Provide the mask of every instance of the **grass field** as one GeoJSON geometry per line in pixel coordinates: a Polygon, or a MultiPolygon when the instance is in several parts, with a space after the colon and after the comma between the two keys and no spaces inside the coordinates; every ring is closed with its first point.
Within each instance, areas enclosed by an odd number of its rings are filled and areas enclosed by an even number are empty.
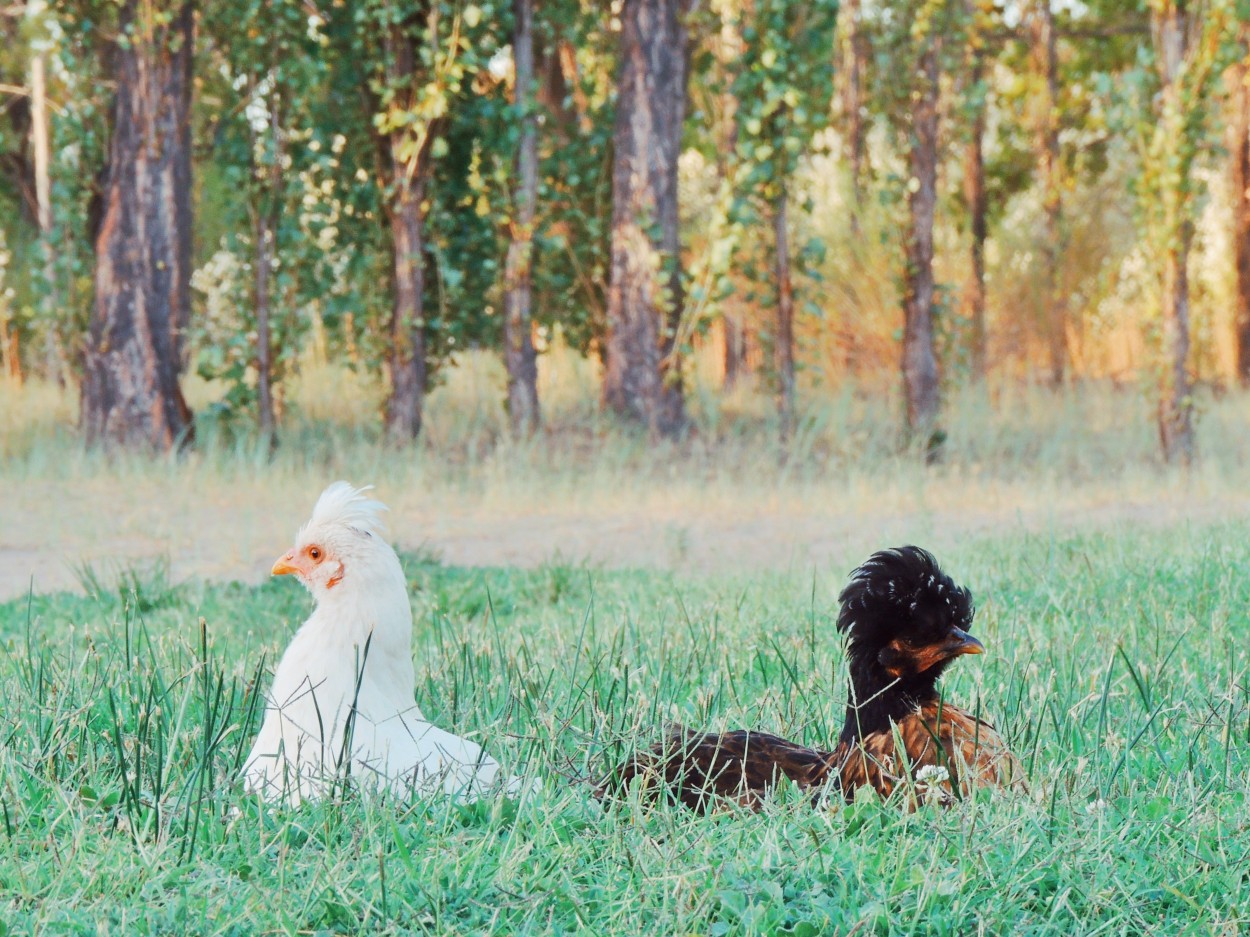
{"type": "Polygon", "coordinates": [[[242,796],[233,780],[256,726],[254,681],[306,609],[306,595],[292,583],[178,586],[137,576],[87,595],[41,595],[0,605],[3,835],[0,918],[9,932],[71,933],[456,932],[715,933],[1157,933],[1238,934],[1250,929],[1250,588],[1247,525],[1217,524],[1063,537],[990,537],[950,550],[944,560],[981,598],[977,627],[990,652],[955,668],[947,682],[950,697],[989,713],[1025,759],[1033,787],[1028,798],[991,797],[910,815],[871,799],[822,811],[785,792],[761,815],[729,810],[710,817],[629,802],[603,809],[582,781],[665,723],[766,726],[812,743],[828,742],[840,726],[845,687],[830,598],[843,572],[693,577],[548,564],[531,570],[450,567],[412,555],[405,561],[417,596],[418,699],[430,718],[480,739],[504,761],[544,783],[520,801],[458,807],[438,799],[407,804],[353,799],[271,814],[242,796]]]}
{"type": "Polygon", "coordinates": [[[696,934],[1240,934],[1250,932],[1250,543],[1250,411],[1243,396],[1204,401],[1203,465],[1186,474],[1153,462],[1148,417],[1132,392],[971,399],[953,413],[951,461],[939,470],[922,470],[872,431],[889,406],[850,394],[806,415],[805,430],[785,457],[744,416],[698,414],[698,437],[657,455],[587,415],[552,407],[556,425],[539,444],[504,443],[488,421],[451,420],[467,406],[453,383],[433,405],[433,440],[415,455],[382,451],[366,433],[327,413],[295,425],[273,463],[222,437],[171,463],[102,459],[72,446],[64,396],[52,391],[0,416],[4,566],[17,570],[0,607],[0,934],[542,932],[696,934]],[[987,714],[1028,766],[1032,793],[906,813],[872,798],[819,810],[787,790],[758,815],[729,809],[708,817],[631,801],[603,807],[585,782],[671,721],[709,727],[758,726],[827,745],[840,728],[846,690],[833,601],[848,571],[872,549],[910,540],[933,546],[950,572],[976,594],[985,656],[961,660],[944,683],[952,700],[987,714]],[[462,808],[438,798],[408,803],[352,798],[275,813],[245,798],[234,780],[259,722],[257,686],[310,605],[296,583],[262,579],[324,483],[339,475],[379,483],[414,591],[419,704],[432,720],[481,741],[511,769],[543,781],[537,794],[462,808]],[[55,561],[64,565],[60,584],[21,586],[55,561]]]}

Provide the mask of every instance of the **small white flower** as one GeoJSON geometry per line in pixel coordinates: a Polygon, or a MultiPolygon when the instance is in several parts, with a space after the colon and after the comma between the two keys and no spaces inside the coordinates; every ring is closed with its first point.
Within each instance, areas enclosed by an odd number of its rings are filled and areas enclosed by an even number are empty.
{"type": "Polygon", "coordinates": [[[950,777],[947,769],[943,765],[923,765],[916,773],[916,782],[923,785],[936,785],[948,782],[950,777]]]}

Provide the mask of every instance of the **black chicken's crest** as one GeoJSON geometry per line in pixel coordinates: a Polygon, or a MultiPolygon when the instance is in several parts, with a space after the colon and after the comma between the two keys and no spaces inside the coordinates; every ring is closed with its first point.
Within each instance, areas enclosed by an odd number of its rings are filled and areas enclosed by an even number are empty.
{"type": "Polygon", "coordinates": [[[882,646],[913,631],[918,634],[947,630],[953,626],[966,630],[970,627],[975,611],[971,593],[942,571],[933,555],[920,547],[910,545],[876,552],[851,574],[850,581],[839,596],[841,608],[836,627],[848,637],[850,653],[882,646]]]}

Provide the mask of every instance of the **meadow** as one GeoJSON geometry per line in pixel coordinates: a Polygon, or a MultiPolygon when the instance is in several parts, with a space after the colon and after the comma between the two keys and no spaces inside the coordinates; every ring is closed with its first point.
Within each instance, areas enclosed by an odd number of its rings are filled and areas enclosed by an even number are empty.
{"type": "Polygon", "coordinates": [[[295,387],[284,443],[271,461],[225,430],[207,429],[194,453],[159,463],[82,452],[74,443],[68,396],[52,388],[9,389],[0,412],[6,584],[0,611],[0,933],[177,933],[1232,934],[1250,932],[1250,488],[1250,409],[1243,394],[1202,399],[1201,464],[1186,473],[1155,462],[1149,407],[1138,391],[1089,385],[1059,394],[1004,385],[952,400],[948,463],[926,469],[879,429],[898,402],[849,388],[806,410],[792,446],[779,448],[762,399],[701,397],[692,438],[657,449],[551,393],[546,437],[508,443],[497,418],[496,383],[467,368],[436,393],[420,451],[390,452],[344,414],[366,410],[371,388],[348,382],[333,399],[295,387]],[[985,656],[962,660],[943,682],[950,698],[991,718],[1025,761],[1032,790],[1026,797],[985,796],[910,813],[870,796],[820,809],[786,788],[759,814],[727,808],[708,817],[632,798],[604,806],[590,791],[606,767],[674,722],[717,728],[760,726],[818,746],[837,736],[847,689],[834,618],[844,576],[874,548],[910,541],[933,547],[950,573],[974,591],[985,656]],[[243,795],[234,779],[259,722],[259,689],[310,600],[294,583],[263,578],[326,481],[342,476],[379,485],[414,594],[418,702],[430,719],[471,737],[542,787],[519,798],[459,806],[440,799],[344,798],[291,810],[268,810],[243,795]]]}

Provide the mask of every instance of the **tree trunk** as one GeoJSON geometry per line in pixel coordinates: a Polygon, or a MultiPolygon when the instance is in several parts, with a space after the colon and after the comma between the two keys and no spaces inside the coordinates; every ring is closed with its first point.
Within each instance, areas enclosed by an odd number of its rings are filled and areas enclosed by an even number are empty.
{"type": "Polygon", "coordinates": [[[56,313],[61,307],[57,286],[56,267],[56,249],[53,241],[50,178],[50,129],[47,112],[45,56],[41,53],[33,56],[30,64],[31,86],[31,138],[34,157],[37,222],[40,235],[44,283],[43,312],[48,332],[47,337],[50,353],[48,359],[53,371],[51,375],[61,387],[65,386],[67,369],[63,367],[56,313]]]}
{"type": "Polygon", "coordinates": [[[0,376],[21,385],[23,378],[20,350],[20,334],[10,327],[12,321],[10,311],[7,304],[7,300],[0,296],[0,376]]]}
{"type": "Polygon", "coordinates": [[[1066,298],[1060,288],[1059,266],[1063,249],[1062,212],[1058,116],[1058,87],[1056,33],[1051,0],[1038,0],[1032,19],[1033,56],[1036,68],[1042,77],[1043,97],[1039,124],[1035,133],[1038,171],[1042,186],[1042,199],[1045,221],[1042,251],[1044,292],[1043,303],[1049,357],[1050,381],[1053,386],[1062,386],[1067,368],[1066,330],[1067,308],[1066,298]]]}
{"type": "Polygon", "coordinates": [[[794,318],[792,276],[788,236],[788,195],[783,188],[776,200],[773,212],[775,277],[777,284],[777,331],[774,349],[774,356],[778,387],[778,410],[780,418],[782,439],[788,439],[793,428],[795,403],[795,363],[793,322],[794,318]]]}
{"type": "MultiPolygon", "coordinates": [[[[965,316],[971,325],[971,367],[974,380],[984,380],[987,373],[987,350],[985,268],[985,245],[988,234],[987,214],[988,210],[983,152],[986,118],[986,99],[977,89],[969,140],[964,156],[964,194],[969,213],[971,241],[969,274],[964,293],[965,316]]],[[[984,59],[980,51],[974,52],[970,77],[974,90],[983,80],[984,59]]]]}
{"type": "MultiPolygon", "coordinates": [[[[416,439],[420,433],[427,379],[424,309],[424,213],[423,204],[429,152],[434,133],[430,131],[415,154],[403,127],[390,132],[388,140],[392,189],[389,211],[393,256],[392,278],[393,306],[389,329],[390,342],[386,358],[391,387],[385,410],[385,433],[392,442],[402,444],[416,439]]],[[[386,34],[385,45],[387,73],[392,85],[412,87],[416,83],[417,57],[413,43],[401,25],[395,25],[386,34]]]]}
{"type": "MultiPolygon", "coordinates": [[[[738,140],[737,100],[732,90],[734,71],[743,53],[743,43],[734,12],[726,5],[721,12],[720,36],[717,48],[717,65],[725,90],[721,93],[716,164],[718,190],[727,203],[732,197],[737,160],[736,155],[738,140]]],[[[723,372],[722,390],[731,391],[746,374],[745,319],[740,303],[731,295],[721,301],[721,322],[724,341],[723,372]]]]}
{"type": "Polygon", "coordinates": [[[274,229],[266,212],[257,212],[254,233],[256,239],[254,279],[257,331],[256,361],[257,377],[258,430],[262,443],[272,448],[276,441],[276,425],[272,386],[271,296],[270,285],[273,255],[274,229]]]}
{"type": "Polygon", "coordinates": [[[934,247],[933,232],[937,199],[937,179],[939,103],[938,37],[930,36],[923,40],[917,76],[921,84],[913,99],[910,159],[909,231],[906,241],[905,319],[903,345],[903,371],[906,401],[906,424],[910,437],[924,441],[927,460],[932,461],[939,457],[941,437],[937,425],[940,404],[938,367],[935,353],[933,324],[935,289],[933,266],[934,247]]]}
{"type": "Polygon", "coordinates": [[[22,381],[20,334],[13,327],[14,323],[11,304],[4,285],[4,281],[11,255],[8,251],[4,229],[0,227],[0,380],[8,380],[20,385],[22,381]]]}
{"type": "Polygon", "coordinates": [[[149,5],[129,0],[121,6],[120,27],[130,40],[112,48],[116,86],[112,112],[112,133],[105,181],[103,217],[96,240],[95,302],[85,357],[81,401],[81,423],[88,443],[168,449],[189,437],[192,417],[178,385],[181,362],[181,335],[188,318],[191,239],[191,166],[190,111],[195,17],[193,1],[176,5],[167,24],[159,24],[149,5]]]}
{"type": "Polygon", "coordinates": [[[392,140],[393,165],[396,190],[392,199],[390,219],[393,248],[393,310],[389,326],[390,338],[387,361],[391,384],[385,415],[386,433],[392,441],[402,443],[416,439],[420,433],[427,376],[423,311],[424,289],[423,234],[423,179],[407,176],[404,160],[398,155],[399,142],[392,140]]]}
{"type": "Polygon", "coordinates": [[[1191,394],[1187,366],[1189,347],[1189,302],[1187,265],[1193,226],[1184,222],[1177,245],[1167,251],[1163,280],[1164,324],[1163,334],[1166,364],[1159,404],[1158,425],[1165,459],[1190,464],[1195,458],[1191,394]]]}
{"type": "Polygon", "coordinates": [[[1162,448],[1166,461],[1190,464],[1195,455],[1192,419],[1192,400],[1187,365],[1189,346],[1189,301],[1187,267],[1193,231],[1185,188],[1191,159],[1185,159],[1187,114],[1181,83],[1192,50],[1188,48],[1189,16],[1174,3],[1154,12],[1152,28],[1160,82],[1160,124],[1165,134],[1165,165],[1169,171],[1161,197],[1163,212],[1163,267],[1161,279],[1164,359],[1160,373],[1158,424],[1162,448]]]}
{"type": "Polygon", "coordinates": [[[736,307],[724,311],[721,317],[724,341],[724,372],[722,389],[727,392],[733,390],[747,373],[746,350],[746,339],[742,314],[736,307]]]}
{"type": "MultiPolygon", "coordinates": [[[[255,365],[257,372],[257,427],[262,443],[272,450],[276,445],[276,419],[273,386],[272,296],[271,288],[273,264],[282,200],[282,173],[281,98],[275,93],[270,106],[270,131],[273,143],[273,153],[268,167],[252,163],[253,184],[259,187],[260,195],[254,207],[253,233],[255,241],[253,281],[257,334],[255,365]]],[[[253,161],[260,142],[256,131],[249,130],[253,161]]],[[[253,95],[256,91],[254,86],[250,90],[253,95]]]]}
{"type": "Polygon", "coordinates": [[[540,423],[540,412],[537,388],[536,352],[532,340],[532,246],[537,188],[537,129],[534,106],[533,0],[513,0],[515,27],[513,46],[515,66],[515,106],[521,128],[516,161],[517,178],[510,240],[505,264],[504,327],[504,356],[508,379],[508,408],[513,434],[520,435],[532,433],[540,423]]]}
{"type": "MultiPolygon", "coordinates": [[[[1229,148],[1234,214],[1234,246],[1237,276],[1237,299],[1235,313],[1235,373],[1242,386],[1250,386],[1250,85],[1250,70],[1244,57],[1230,72],[1230,93],[1229,148]]],[[[1241,32],[1241,52],[1250,55],[1250,30],[1243,26],[1241,32]]]]}
{"type": "Polygon", "coordinates": [[[622,12],[621,57],[614,136],[613,205],[604,404],[615,412],[647,426],[652,435],[677,435],[685,425],[684,404],[675,338],[683,303],[678,226],[677,164],[686,104],[687,32],[683,22],[686,0],[628,0],[622,12]]]}

